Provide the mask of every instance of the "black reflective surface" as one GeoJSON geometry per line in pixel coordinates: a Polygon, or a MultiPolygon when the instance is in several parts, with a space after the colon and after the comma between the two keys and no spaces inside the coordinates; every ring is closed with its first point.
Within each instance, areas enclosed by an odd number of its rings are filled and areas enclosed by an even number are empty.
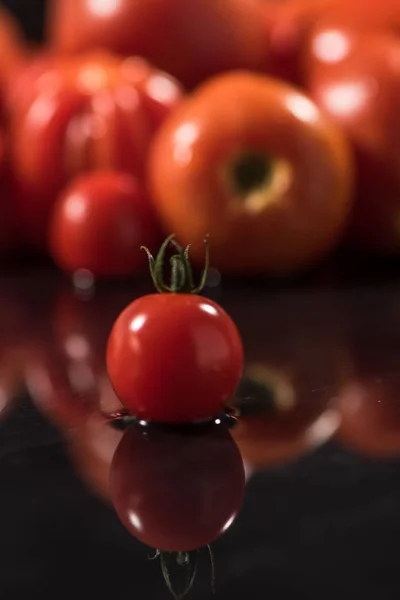
{"type": "MultiPolygon", "coordinates": [[[[237,322],[243,336],[247,361],[246,378],[237,397],[244,415],[231,434],[240,449],[246,472],[246,488],[242,508],[229,529],[212,546],[216,569],[215,596],[212,592],[208,553],[202,551],[196,580],[188,598],[310,600],[398,600],[400,593],[398,540],[400,532],[400,284],[397,265],[372,269],[368,263],[357,276],[345,263],[338,285],[336,267],[328,265],[316,283],[265,285],[240,283],[207,289],[207,293],[222,304],[237,322]]],[[[104,350],[108,331],[117,314],[130,300],[151,288],[102,287],[94,294],[75,294],[69,283],[46,268],[26,269],[15,277],[12,269],[0,279],[0,600],[170,599],[158,562],[148,560],[155,553],[126,531],[111,505],[109,490],[110,462],[124,432],[110,426],[106,415],[121,410],[104,371],[104,350]]],[[[41,40],[45,0],[2,0],[20,20],[31,40],[41,40]]]]}
{"type": "MultiPolygon", "coordinates": [[[[226,283],[223,287],[207,288],[206,292],[223,305],[237,322],[246,348],[246,379],[238,392],[239,405],[250,408],[231,433],[240,450],[246,469],[246,490],[241,512],[228,530],[212,545],[216,568],[216,598],[273,597],[286,599],[397,598],[400,591],[397,574],[400,561],[397,546],[400,529],[400,412],[399,391],[400,285],[393,276],[390,283],[327,285],[322,282],[293,286],[226,283]]],[[[2,278],[0,301],[0,365],[2,408],[0,430],[0,597],[5,599],[40,598],[170,598],[158,563],[147,559],[152,551],[125,530],[109,502],[109,463],[124,432],[110,425],[106,416],[121,408],[107,380],[104,365],[104,349],[109,329],[118,312],[132,299],[151,288],[104,286],[91,293],[75,293],[68,281],[45,269],[2,278]]],[[[203,552],[190,598],[212,598],[209,556],[203,552]]]]}

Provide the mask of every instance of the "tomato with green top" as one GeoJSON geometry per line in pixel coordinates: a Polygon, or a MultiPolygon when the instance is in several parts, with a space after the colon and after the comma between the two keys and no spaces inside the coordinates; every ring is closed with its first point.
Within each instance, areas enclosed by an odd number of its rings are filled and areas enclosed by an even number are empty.
{"type": "Polygon", "coordinates": [[[107,351],[107,366],[110,379],[120,400],[131,413],[141,420],[170,423],[177,423],[207,420],[221,412],[233,396],[241,376],[243,364],[243,349],[240,335],[233,321],[217,303],[198,295],[200,288],[194,286],[188,256],[171,237],[163,244],[156,260],[149,254],[152,277],[160,294],[147,295],[132,302],[118,317],[110,334],[107,351]],[[165,251],[171,242],[178,252],[171,258],[172,270],[172,283],[169,288],[162,280],[165,251]]]}

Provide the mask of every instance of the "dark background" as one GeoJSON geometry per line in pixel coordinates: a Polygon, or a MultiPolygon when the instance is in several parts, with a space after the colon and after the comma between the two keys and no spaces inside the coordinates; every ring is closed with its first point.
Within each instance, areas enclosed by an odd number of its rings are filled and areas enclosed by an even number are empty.
{"type": "MultiPolygon", "coordinates": [[[[313,454],[282,468],[271,469],[255,476],[249,483],[242,513],[231,529],[214,547],[217,572],[217,599],[236,600],[398,600],[400,596],[400,463],[396,461],[377,462],[359,457],[331,442],[313,454]]],[[[68,458],[60,434],[37,413],[29,398],[25,397],[0,428],[0,600],[69,600],[73,599],[154,600],[169,598],[157,565],[147,560],[147,549],[125,531],[112,510],[95,498],[78,479],[68,458]]],[[[30,39],[40,40],[43,32],[44,0],[8,0],[3,2],[18,17],[30,39]]],[[[213,598],[209,588],[209,570],[204,560],[191,596],[195,599],[213,598]]],[[[385,319],[387,297],[383,291],[376,308],[375,333],[380,329],[379,318],[385,319]]],[[[360,326],[365,344],[378,344],[375,335],[368,337],[368,317],[360,326]]],[[[368,289],[358,293],[368,303],[368,289]]],[[[250,308],[252,296],[257,289],[247,295],[250,308]]],[[[296,296],[291,310],[296,311],[296,296]]],[[[321,339],[321,354],[325,350],[321,339]]]]}
{"type": "Polygon", "coordinates": [[[31,40],[38,41],[43,38],[43,28],[46,0],[1,0],[1,3],[13,12],[23,26],[26,34],[31,40]]]}

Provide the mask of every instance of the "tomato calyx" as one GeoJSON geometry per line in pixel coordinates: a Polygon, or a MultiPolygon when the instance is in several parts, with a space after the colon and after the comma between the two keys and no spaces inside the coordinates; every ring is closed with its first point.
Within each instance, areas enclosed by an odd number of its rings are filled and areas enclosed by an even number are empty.
{"type": "MultiPolygon", "coordinates": [[[[156,549],[155,555],[149,558],[149,560],[155,560],[160,557],[162,574],[168,589],[171,593],[175,600],[181,600],[191,591],[197,574],[200,549],[189,552],[164,552],[156,549]],[[182,591],[178,592],[174,589],[171,576],[170,565],[171,559],[179,567],[185,569],[185,585],[182,591]]],[[[215,565],[213,553],[209,544],[207,548],[209,555],[211,567],[211,588],[213,593],[215,593],[215,565]]]]}
{"type": "Polygon", "coordinates": [[[264,189],[271,183],[274,170],[274,161],[262,153],[252,152],[247,152],[240,155],[235,159],[231,168],[232,170],[231,176],[235,190],[240,196],[247,197],[247,195],[264,189]]]}
{"type": "Polygon", "coordinates": [[[205,286],[209,268],[209,243],[208,236],[204,239],[205,249],[205,264],[200,281],[199,285],[195,286],[192,269],[189,258],[190,244],[184,250],[175,239],[175,235],[173,233],[164,241],[155,259],[147,247],[143,246],[141,248],[146,252],[149,262],[150,273],[156,290],[160,293],[180,293],[199,294],[205,286]],[[165,254],[170,245],[177,251],[170,257],[171,273],[171,278],[170,285],[167,285],[164,280],[165,254]]]}

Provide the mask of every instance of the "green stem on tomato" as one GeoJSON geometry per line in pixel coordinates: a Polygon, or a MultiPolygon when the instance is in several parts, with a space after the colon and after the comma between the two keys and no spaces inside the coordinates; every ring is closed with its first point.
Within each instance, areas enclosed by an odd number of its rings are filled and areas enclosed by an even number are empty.
{"type": "Polygon", "coordinates": [[[149,249],[143,246],[141,248],[146,252],[148,259],[150,272],[154,285],[158,292],[163,293],[185,293],[196,294],[200,293],[206,284],[209,267],[209,241],[208,236],[204,239],[205,249],[205,264],[199,285],[197,287],[194,283],[192,270],[189,257],[190,245],[183,249],[175,239],[175,235],[170,235],[162,244],[155,259],[149,249]],[[171,273],[171,280],[170,285],[167,285],[164,280],[165,255],[170,244],[177,252],[170,257],[171,273]]]}

